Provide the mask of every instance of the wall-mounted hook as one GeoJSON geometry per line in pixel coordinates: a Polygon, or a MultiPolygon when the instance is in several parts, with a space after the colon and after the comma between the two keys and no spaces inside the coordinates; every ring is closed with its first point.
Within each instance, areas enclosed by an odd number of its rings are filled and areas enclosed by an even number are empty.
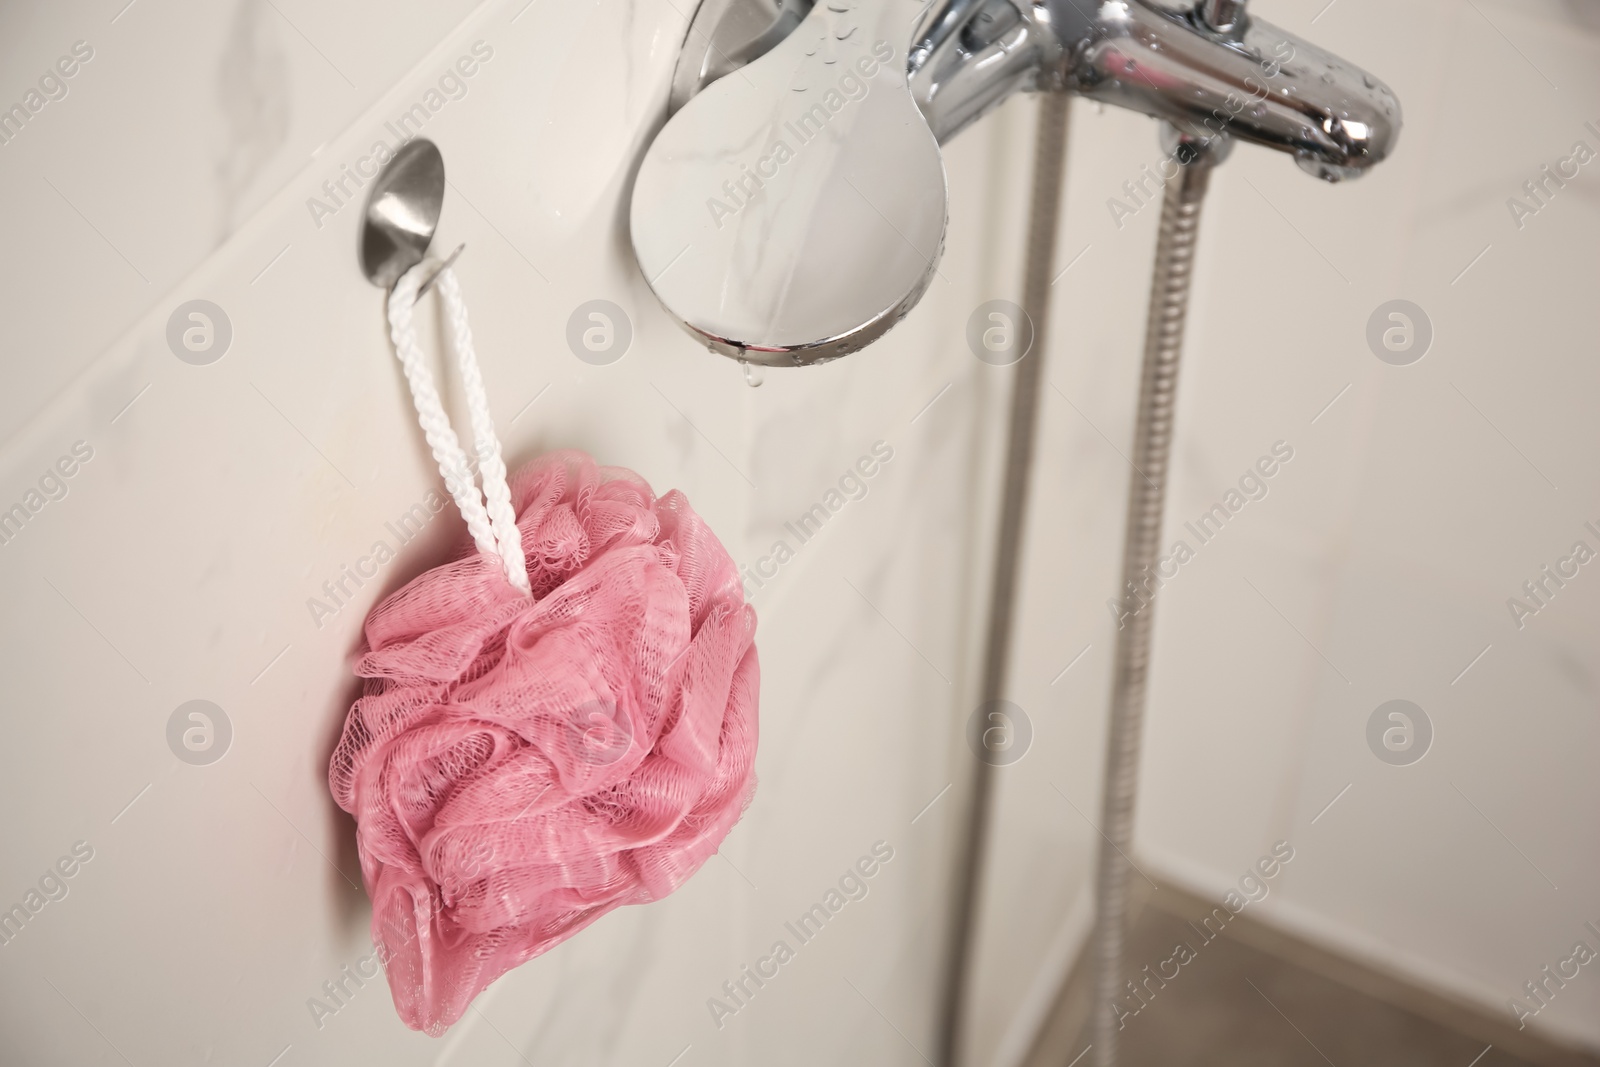
{"type": "MultiPolygon", "coordinates": [[[[404,273],[424,260],[441,215],[446,183],[443,158],[434,142],[419,138],[404,144],[376,177],[365,207],[359,239],[359,256],[363,273],[374,285],[390,290],[404,273]]],[[[461,243],[419,288],[418,296],[424,294],[444,268],[452,265],[465,247],[461,243]]]]}

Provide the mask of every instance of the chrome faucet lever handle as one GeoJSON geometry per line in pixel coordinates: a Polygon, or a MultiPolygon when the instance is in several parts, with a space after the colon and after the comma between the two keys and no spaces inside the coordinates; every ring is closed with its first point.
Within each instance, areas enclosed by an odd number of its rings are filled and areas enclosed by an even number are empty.
{"type": "Polygon", "coordinates": [[[646,154],[636,179],[631,208],[632,241],[641,271],[663,306],[710,349],[751,363],[789,367],[817,363],[857,351],[887,331],[917,302],[935,275],[945,235],[947,191],[940,149],[908,87],[906,47],[912,28],[903,0],[829,0],[811,8],[804,21],[765,54],[700,91],[670,118],[646,154]]]}

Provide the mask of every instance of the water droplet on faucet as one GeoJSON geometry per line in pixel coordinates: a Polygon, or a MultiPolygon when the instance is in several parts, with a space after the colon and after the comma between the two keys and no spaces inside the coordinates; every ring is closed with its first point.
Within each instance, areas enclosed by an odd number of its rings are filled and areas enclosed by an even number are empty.
{"type": "Polygon", "coordinates": [[[759,388],[764,382],[764,368],[744,360],[740,360],[745,382],[750,388],[759,388]]]}

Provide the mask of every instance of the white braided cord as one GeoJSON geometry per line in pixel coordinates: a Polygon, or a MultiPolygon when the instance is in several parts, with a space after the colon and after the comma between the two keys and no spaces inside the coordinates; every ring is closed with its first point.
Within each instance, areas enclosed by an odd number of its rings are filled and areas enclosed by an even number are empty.
{"type": "Polygon", "coordinates": [[[511,502],[506,469],[488,405],[486,391],[475,353],[459,283],[451,266],[439,269],[437,261],[428,258],[404,274],[389,295],[388,309],[391,337],[411,391],[420,424],[447,487],[455,501],[480,552],[498,559],[508,581],[519,591],[531,595],[524,554],[511,502]],[[435,288],[440,292],[448,322],[447,339],[462,377],[483,488],[481,493],[466,455],[448,418],[417,339],[414,311],[421,283],[437,269],[435,288]]]}
{"type": "Polygon", "coordinates": [[[510,581],[524,592],[529,592],[525,560],[507,480],[507,471],[489,407],[485,386],[476,356],[459,281],[452,267],[446,267],[439,274],[435,283],[445,307],[450,327],[447,336],[461,375],[474,436],[474,444],[488,514],[510,581]]]}

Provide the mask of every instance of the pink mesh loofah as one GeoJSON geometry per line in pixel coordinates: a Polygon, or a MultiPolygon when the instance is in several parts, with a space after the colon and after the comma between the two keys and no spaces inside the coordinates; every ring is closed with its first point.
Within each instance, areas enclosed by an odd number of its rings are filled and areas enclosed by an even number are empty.
{"type": "Polygon", "coordinates": [[[752,609],[744,603],[737,569],[717,539],[676,490],[657,500],[646,481],[624,468],[601,468],[582,452],[566,451],[536,459],[510,480],[533,596],[513,590],[493,558],[476,552],[425,573],[378,605],[366,622],[366,644],[356,670],[366,680],[330,764],[330,787],[339,805],[356,817],[363,876],[373,903],[372,935],[383,956],[397,1012],[408,1026],[438,1036],[497,976],[558,944],[618,905],[655,901],[681,886],[717,848],[753,794],[759,676],[752,609]]]}

